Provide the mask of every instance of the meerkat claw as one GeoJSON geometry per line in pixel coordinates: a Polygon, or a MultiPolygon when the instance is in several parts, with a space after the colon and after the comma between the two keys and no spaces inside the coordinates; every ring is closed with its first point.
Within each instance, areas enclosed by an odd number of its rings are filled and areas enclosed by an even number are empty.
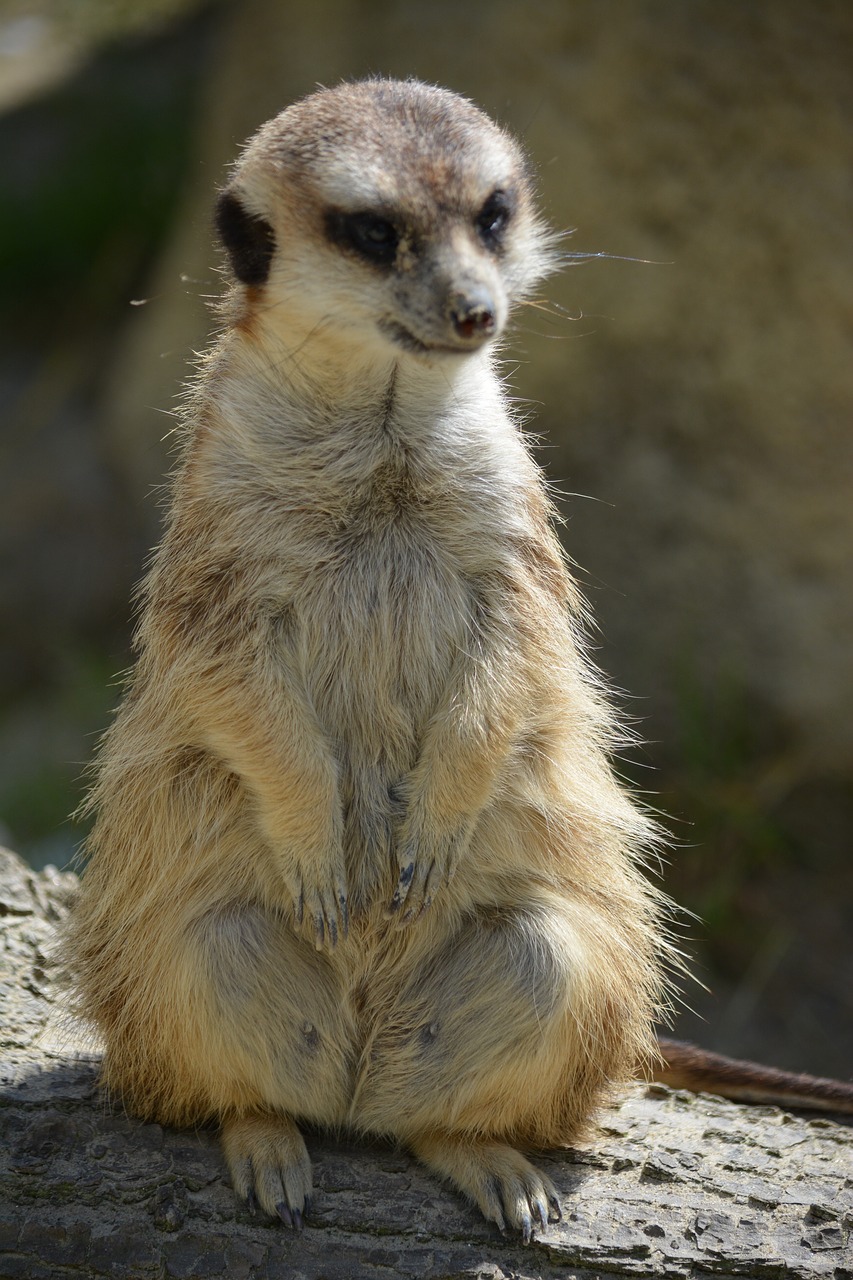
{"type": "Polygon", "coordinates": [[[410,861],[406,865],[402,866],[399,875],[399,879],[386,913],[389,916],[395,915],[407,900],[410,888],[415,872],[415,866],[414,861],[410,861]]]}

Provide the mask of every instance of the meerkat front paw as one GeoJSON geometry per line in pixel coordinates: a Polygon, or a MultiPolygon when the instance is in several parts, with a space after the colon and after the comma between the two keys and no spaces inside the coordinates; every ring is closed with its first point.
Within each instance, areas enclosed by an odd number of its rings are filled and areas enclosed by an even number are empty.
{"type": "Polygon", "coordinates": [[[222,1126],[221,1138],[235,1193],[253,1209],[258,1205],[271,1216],[280,1218],[285,1225],[295,1230],[302,1230],[304,1215],[309,1212],[312,1187],[311,1164],[303,1138],[294,1122],[287,1115],[257,1114],[226,1120],[222,1126]]]}
{"type": "Polygon", "coordinates": [[[440,889],[450,881],[470,841],[475,819],[467,818],[449,827],[442,823],[443,829],[410,812],[401,829],[397,848],[398,880],[387,914],[394,917],[402,927],[417,919],[429,908],[440,889]]]}
{"type": "Polygon", "coordinates": [[[294,928],[314,945],[317,950],[334,949],[340,939],[346,937],[349,929],[349,913],[347,887],[342,864],[329,868],[324,878],[318,875],[313,867],[296,867],[283,874],[292,905],[294,928]]]}

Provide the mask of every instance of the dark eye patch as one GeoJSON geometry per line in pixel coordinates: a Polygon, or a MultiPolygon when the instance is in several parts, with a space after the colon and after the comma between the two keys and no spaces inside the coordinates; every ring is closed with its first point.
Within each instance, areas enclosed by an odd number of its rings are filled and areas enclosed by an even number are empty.
{"type": "Polygon", "coordinates": [[[234,193],[226,190],[220,194],[216,208],[215,219],[217,231],[228,254],[232,269],[238,280],[249,286],[260,286],[266,281],[275,249],[275,238],[273,230],[267,221],[248,212],[234,193]]]}
{"type": "Polygon", "coordinates": [[[487,248],[495,250],[499,249],[512,216],[514,206],[510,193],[498,188],[488,197],[474,221],[475,226],[482,242],[487,248]]]}
{"type": "Polygon", "coordinates": [[[331,242],[355,252],[367,261],[383,266],[393,264],[401,238],[400,232],[393,222],[379,214],[367,211],[359,212],[344,212],[333,210],[326,214],[326,234],[331,242]]]}

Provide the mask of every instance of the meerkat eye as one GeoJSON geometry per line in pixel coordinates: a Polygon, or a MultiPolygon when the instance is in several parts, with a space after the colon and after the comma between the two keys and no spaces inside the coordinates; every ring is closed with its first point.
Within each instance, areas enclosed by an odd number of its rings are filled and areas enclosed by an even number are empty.
{"type": "Polygon", "coordinates": [[[394,260],[400,240],[400,234],[396,226],[386,218],[370,212],[349,213],[334,211],[327,215],[327,234],[333,242],[350,249],[369,261],[382,265],[390,265],[394,260]]]}
{"type": "Polygon", "coordinates": [[[508,193],[498,189],[489,196],[475,220],[475,226],[482,241],[487,248],[494,249],[499,248],[512,214],[512,206],[508,193]]]}

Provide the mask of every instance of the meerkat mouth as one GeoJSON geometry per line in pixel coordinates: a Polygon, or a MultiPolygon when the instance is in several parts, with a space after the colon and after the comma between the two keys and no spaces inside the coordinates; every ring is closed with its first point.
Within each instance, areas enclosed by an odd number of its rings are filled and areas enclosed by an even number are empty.
{"type": "Polygon", "coordinates": [[[397,345],[414,354],[428,355],[439,354],[465,355],[474,353],[482,348],[487,341],[493,340],[496,335],[491,334],[480,337],[476,340],[456,343],[450,342],[426,342],[416,336],[397,320],[381,320],[378,326],[383,334],[397,345]]]}

